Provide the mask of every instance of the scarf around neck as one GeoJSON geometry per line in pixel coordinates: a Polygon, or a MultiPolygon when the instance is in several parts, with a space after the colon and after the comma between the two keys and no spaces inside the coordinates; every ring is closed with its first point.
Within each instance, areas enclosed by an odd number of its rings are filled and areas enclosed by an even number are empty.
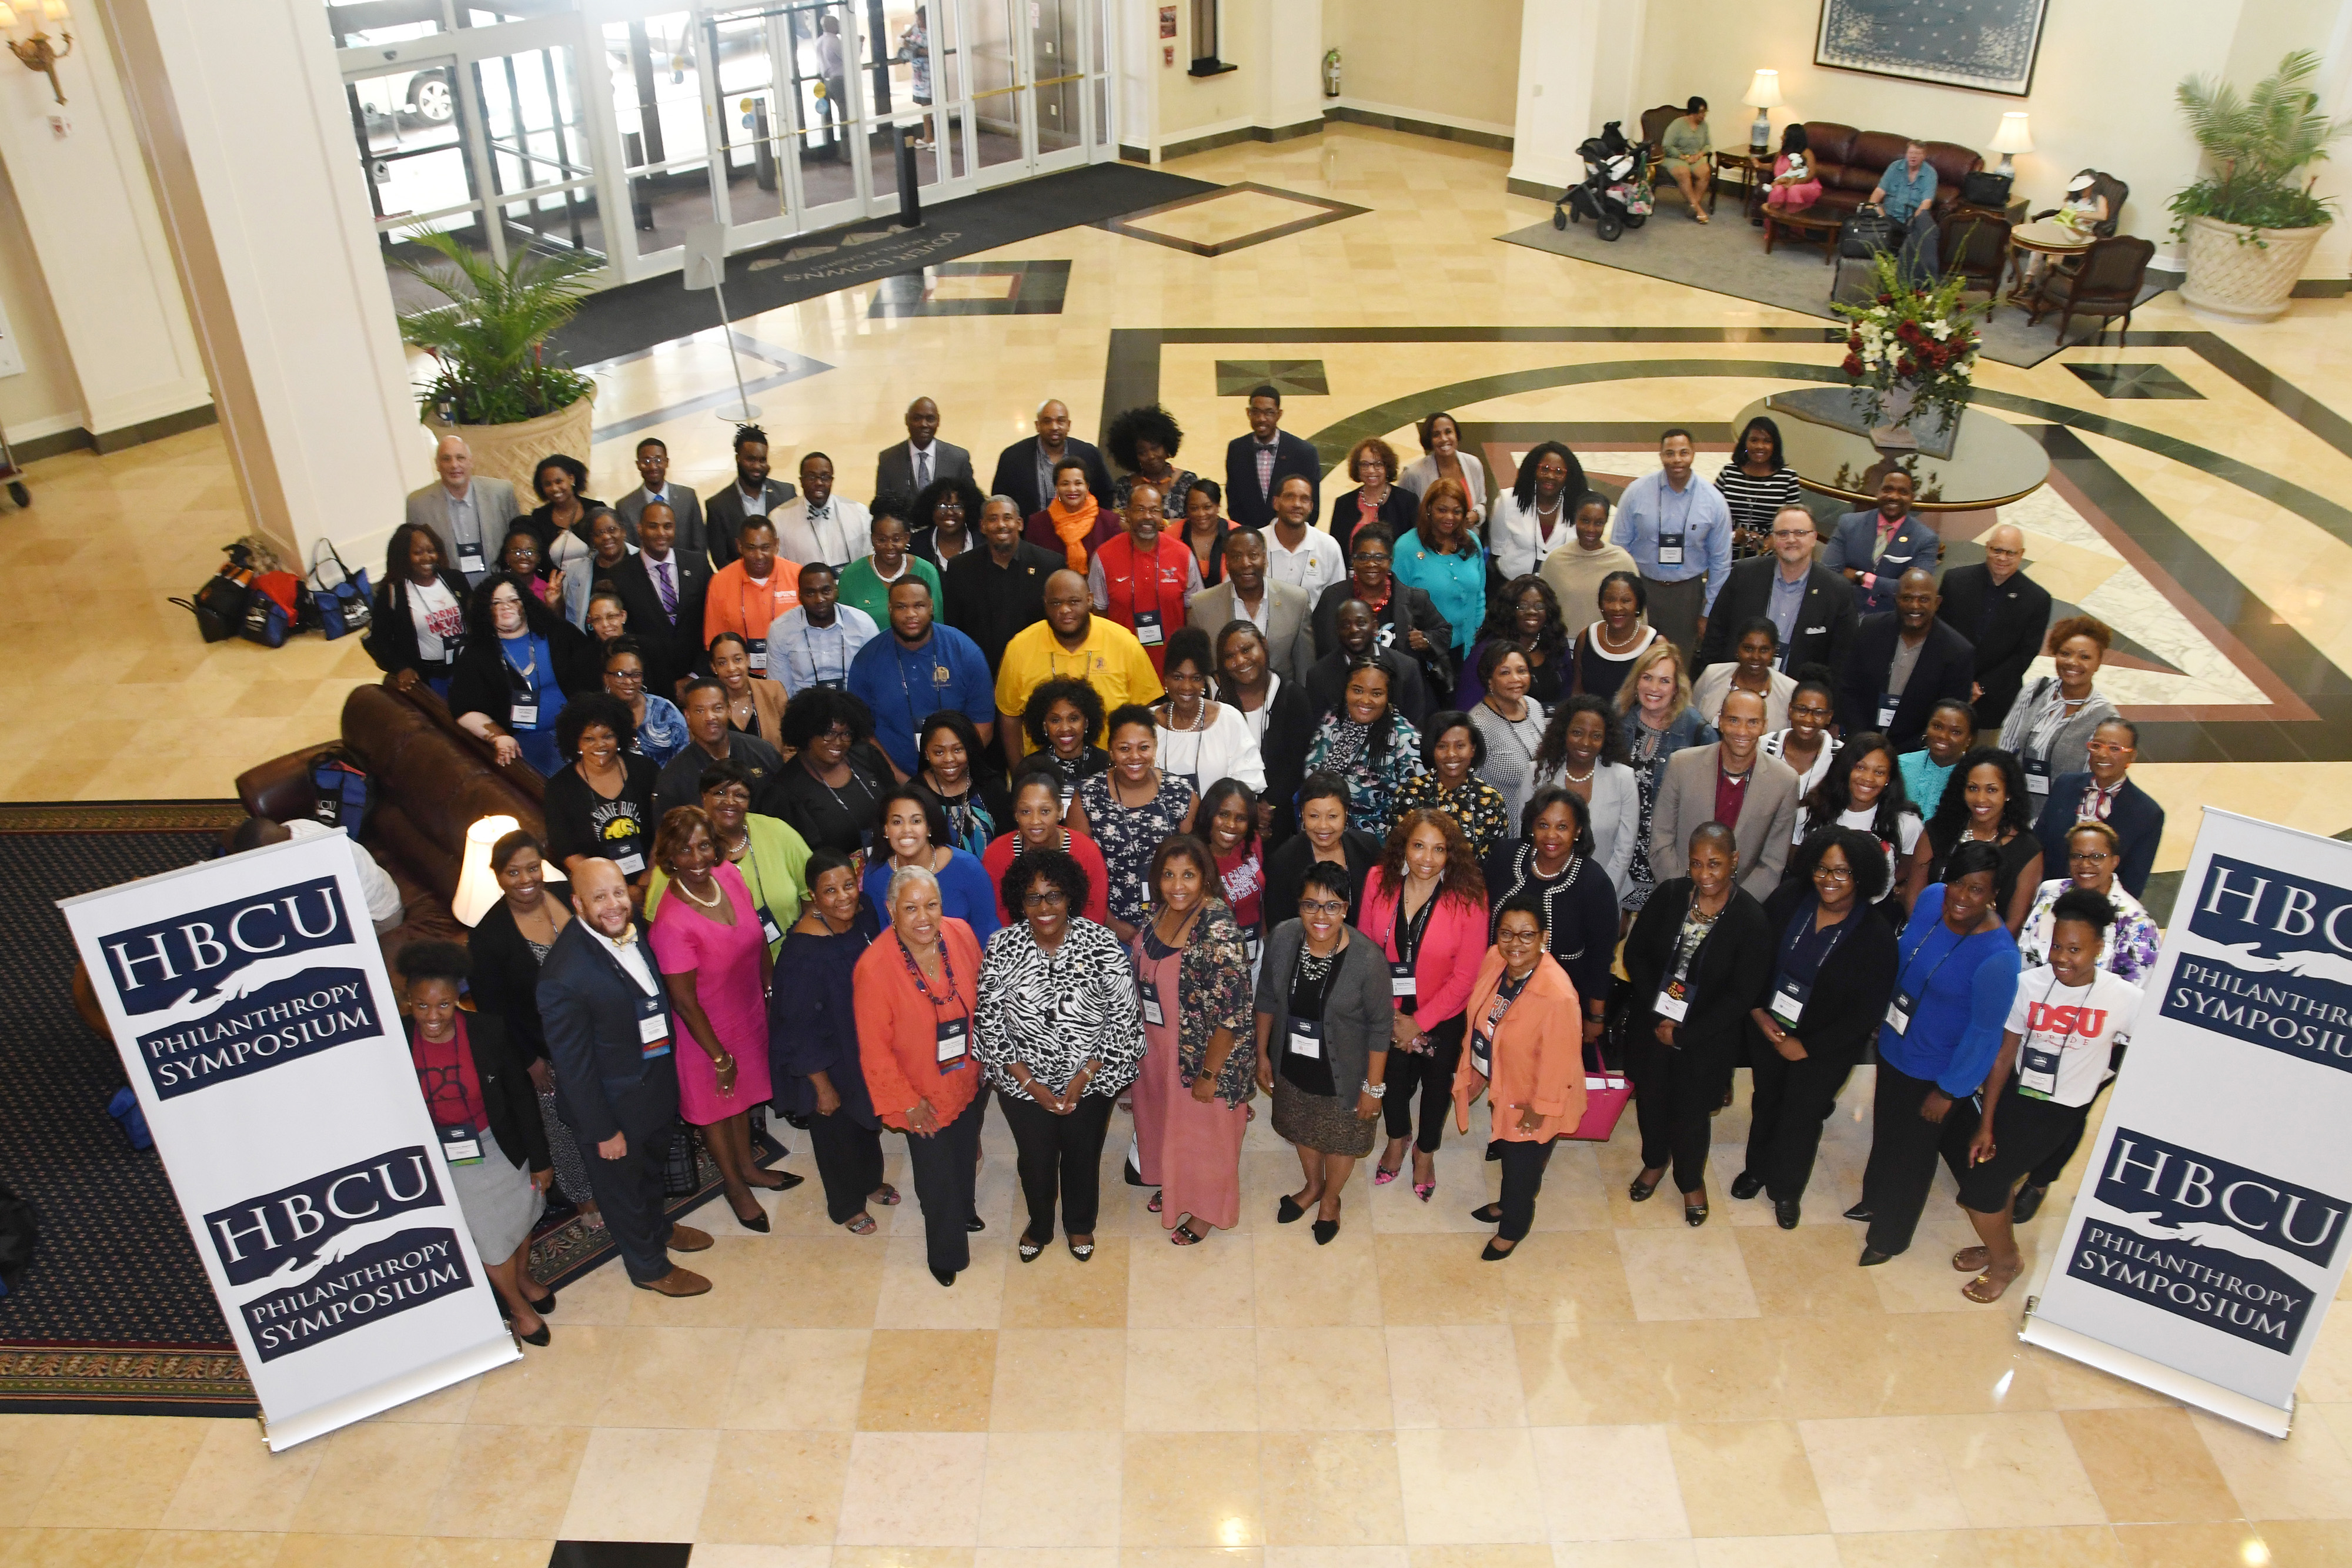
{"type": "Polygon", "coordinates": [[[1068,509],[1057,496],[1047,507],[1047,513],[1056,536],[1064,546],[1070,569],[1083,574],[1089,569],[1086,541],[1091,533],[1099,512],[1099,504],[1089,492],[1081,508],[1068,509]]]}

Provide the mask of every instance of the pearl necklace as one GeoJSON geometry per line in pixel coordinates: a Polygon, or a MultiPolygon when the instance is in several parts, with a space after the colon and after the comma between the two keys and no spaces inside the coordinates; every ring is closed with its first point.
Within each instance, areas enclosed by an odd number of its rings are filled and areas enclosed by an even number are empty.
{"type": "Polygon", "coordinates": [[[698,906],[708,909],[716,909],[724,901],[724,891],[717,886],[713,877],[714,894],[710,899],[706,900],[695,894],[681,876],[673,880],[673,884],[682,896],[698,906]]]}
{"type": "Polygon", "coordinates": [[[1562,765],[1562,775],[1567,781],[1577,784],[1589,784],[1596,775],[1599,763],[1597,758],[1593,765],[1585,775],[1578,776],[1569,769],[1564,761],[1562,765]]]}

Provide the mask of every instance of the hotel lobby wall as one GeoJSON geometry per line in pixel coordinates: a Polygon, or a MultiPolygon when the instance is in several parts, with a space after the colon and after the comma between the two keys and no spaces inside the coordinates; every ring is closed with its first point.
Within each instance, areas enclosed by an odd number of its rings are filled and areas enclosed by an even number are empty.
{"type": "Polygon", "coordinates": [[[83,397],[13,182],[0,169],[0,308],[4,308],[24,371],[0,379],[0,427],[16,444],[41,443],[83,428],[83,397]]]}
{"type": "Polygon", "coordinates": [[[1423,0],[1323,0],[1323,46],[1341,50],[1342,94],[1337,103],[1363,112],[1509,137],[1514,130],[1510,112],[1517,89],[1522,26],[1522,0],[1455,0],[1438,7],[1423,0]]]}
{"type": "MultiPolygon", "coordinates": [[[[1167,148],[1179,154],[1227,141],[1305,134],[1320,128],[1323,99],[1319,84],[1326,0],[1222,0],[1218,57],[1234,69],[1195,78],[1187,71],[1195,51],[1190,3],[1177,4],[1178,35],[1172,41],[1159,37],[1157,0],[1128,0],[1121,16],[1131,34],[1139,34],[1148,62],[1142,68],[1143,93],[1129,93],[1129,110],[1141,109],[1150,130],[1147,151],[1156,158],[1167,148]],[[1161,65],[1161,48],[1173,42],[1174,64],[1161,65]]],[[[1123,131],[1121,140],[1133,149],[1137,141],[1123,131]]]]}
{"type": "MultiPolygon", "coordinates": [[[[1771,111],[1775,132],[1793,120],[1820,119],[1985,148],[2007,110],[2028,110],[2035,152],[2017,156],[2018,187],[2036,210],[2053,204],[2068,179],[2084,166],[2110,171],[2131,185],[2125,228],[2158,243],[2160,265],[2172,251],[2167,200],[2198,175],[2199,152],[2180,119],[2172,94],[2182,78],[2228,71],[2242,89],[2273,68],[2288,47],[2326,48],[2346,0],[2064,0],[2049,5],[2029,96],[2019,98],[1812,66],[1821,0],[1681,0],[1650,10],[1636,78],[1641,107],[1706,97],[1718,146],[1742,144],[1754,112],[1739,103],[1757,68],[1777,68],[1786,107],[1771,111]]],[[[2346,246],[2334,243],[2315,262],[2313,276],[2343,277],[2346,246]]],[[[1528,0],[1529,12],[1548,4],[1578,10],[1583,0],[1528,0]]]]}

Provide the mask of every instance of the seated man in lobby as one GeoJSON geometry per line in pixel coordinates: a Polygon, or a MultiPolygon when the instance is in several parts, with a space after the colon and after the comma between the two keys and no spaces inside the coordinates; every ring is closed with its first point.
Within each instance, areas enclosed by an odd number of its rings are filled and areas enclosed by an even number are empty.
{"type": "Polygon", "coordinates": [[[1899,276],[1914,287],[1926,287],[1939,272],[1939,252],[1934,220],[1933,204],[1937,187],[1937,172],[1926,160],[1926,145],[1916,140],[1907,142],[1903,159],[1888,166],[1864,204],[1878,206],[1903,233],[1899,276]]]}
{"type": "Polygon", "coordinates": [[[2137,758],[2137,727],[2131,721],[2116,716],[2098,725],[2086,747],[2087,771],[2065,773],[2053,779],[2035,830],[2043,846],[2046,868],[2066,864],[2067,834],[2079,821],[2104,821],[2119,839],[2115,881],[2137,899],[2144,894],[2167,818],[2161,804],[2126,775],[2137,758]]]}
{"type": "Polygon", "coordinates": [[[2022,570],[2025,546],[2021,529],[2004,522],[1985,535],[1983,562],[1954,568],[1944,575],[1939,618],[1970,640],[1975,649],[1974,705],[1979,727],[1997,732],[2019,695],[2026,669],[2041,651],[2052,617],[2052,596],[2022,570]]]}
{"type": "Polygon", "coordinates": [[[1711,179],[1711,138],[1705,126],[1709,106],[1705,99],[1695,96],[1688,99],[1685,114],[1667,123],[1661,136],[1664,167],[1686,199],[1693,217],[1703,225],[1711,221],[1706,207],[1711,179]]]}
{"type": "Polygon", "coordinates": [[[1942,558],[1942,538],[1923,520],[1910,515],[1915,486],[1910,474],[1899,468],[1888,470],[1878,484],[1876,508],[1843,514],[1819,564],[1841,572],[1852,586],[1857,613],[1865,616],[1894,610],[1896,583],[1906,570],[1915,566],[1927,570],[1932,577],[1942,558]]]}

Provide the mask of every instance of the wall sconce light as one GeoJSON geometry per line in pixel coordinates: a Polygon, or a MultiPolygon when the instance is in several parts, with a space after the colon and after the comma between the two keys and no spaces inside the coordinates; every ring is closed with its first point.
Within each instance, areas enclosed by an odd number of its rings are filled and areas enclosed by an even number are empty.
{"type": "Polygon", "coordinates": [[[72,35],[63,29],[69,20],[66,0],[17,0],[14,5],[0,0],[0,33],[5,33],[10,52],[27,68],[48,76],[57,102],[61,105],[68,102],[55,71],[56,62],[69,56],[73,46],[72,35]],[[56,48],[44,28],[45,22],[59,25],[63,48],[56,48]]]}

